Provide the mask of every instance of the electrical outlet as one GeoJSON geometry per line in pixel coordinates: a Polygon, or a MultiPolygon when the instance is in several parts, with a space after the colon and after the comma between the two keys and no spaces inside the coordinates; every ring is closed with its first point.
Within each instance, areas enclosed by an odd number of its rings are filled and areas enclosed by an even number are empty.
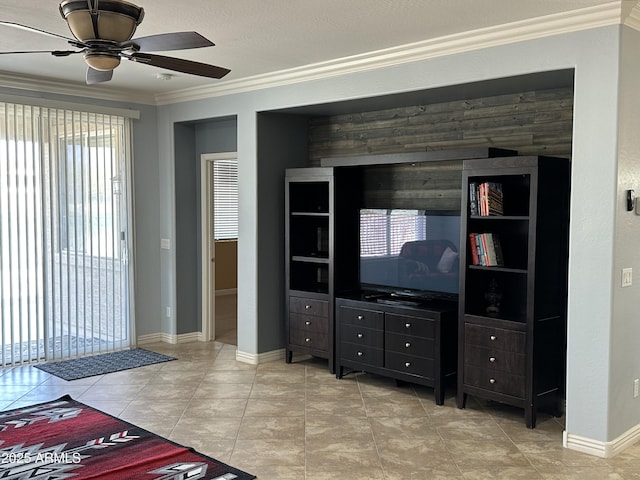
{"type": "Polygon", "coordinates": [[[627,287],[632,285],[632,268],[623,268],[622,271],[622,287],[627,287]]]}
{"type": "Polygon", "coordinates": [[[635,379],[633,385],[633,394],[634,398],[637,398],[639,396],[640,392],[640,379],[635,379]]]}

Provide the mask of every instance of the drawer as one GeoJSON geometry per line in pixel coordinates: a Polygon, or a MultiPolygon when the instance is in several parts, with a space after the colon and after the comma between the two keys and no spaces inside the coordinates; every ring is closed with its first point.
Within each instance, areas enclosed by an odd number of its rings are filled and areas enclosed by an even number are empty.
{"type": "Polygon", "coordinates": [[[420,357],[387,351],[385,353],[385,368],[397,371],[433,379],[434,377],[434,360],[428,358],[420,357]]]}
{"type": "Polygon", "coordinates": [[[383,312],[370,310],[341,306],[338,310],[338,321],[342,324],[350,324],[379,330],[383,330],[384,327],[383,312]]]}
{"type": "Polygon", "coordinates": [[[291,329],[289,333],[289,342],[290,344],[318,350],[328,351],[328,335],[325,334],[295,329],[291,329]]]}
{"type": "Polygon", "coordinates": [[[351,343],[358,345],[368,346],[381,349],[384,348],[384,335],[382,330],[375,330],[355,325],[343,324],[340,331],[340,341],[351,343]]]}
{"type": "Polygon", "coordinates": [[[289,296],[289,312],[310,315],[319,316],[328,318],[328,302],[323,300],[310,299],[299,297],[295,297],[289,296]]]}
{"type": "Polygon", "coordinates": [[[381,367],[383,366],[384,354],[384,350],[367,346],[347,343],[340,343],[340,356],[342,360],[360,363],[360,364],[381,367]]]}
{"type": "Polygon", "coordinates": [[[465,346],[464,357],[465,364],[482,368],[519,375],[525,375],[526,361],[526,355],[490,348],[466,344],[465,346]]]}
{"type": "Polygon", "coordinates": [[[435,358],[435,343],[433,339],[399,334],[395,333],[385,333],[385,347],[387,351],[395,352],[405,354],[426,358],[435,358]]]}
{"type": "Polygon", "coordinates": [[[526,345],[526,334],[523,332],[513,331],[504,329],[471,324],[466,323],[465,326],[465,344],[475,345],[479,346],[524,354],[526,345]]]}
{"type": "Polygon", "coordinates": [[[411,316],[392,314],[386,313],[385,330],[389,332],[399,333],[413,336],[429,338],[435,338],[435,334],[436,328],[435,321],[411,316]]]}
{"type": "Polygon", "coordinates": [[[311,332],[326,334],[328,334],[328,318],[326,317],[290,313],[289,318],[290,324],[290,328],[311,332]]]}
{"type": "Polygon", "coordinates": [[[480,388],[498,393],[509,395],[514,397],[525,398],[525,377],[521,375],[515,375],[503,372],[497,372],[469,365],[464,365],[464,385],[480,388]]]}

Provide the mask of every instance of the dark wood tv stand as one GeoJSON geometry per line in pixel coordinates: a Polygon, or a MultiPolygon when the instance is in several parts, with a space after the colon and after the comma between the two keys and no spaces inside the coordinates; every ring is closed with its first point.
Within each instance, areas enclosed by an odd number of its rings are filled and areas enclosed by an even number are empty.
{"type": "Polygon", "coordinates": [[[343,378],[345,368],[387,376],[398,380],[433,387],[437,405],[444,404],[445,378],[455,375],[457,367],[457,302],[435,300],[422,303],[418,300],[406,299],[378,298],[360,293],[336,298],[336,378],[343,378]]]}

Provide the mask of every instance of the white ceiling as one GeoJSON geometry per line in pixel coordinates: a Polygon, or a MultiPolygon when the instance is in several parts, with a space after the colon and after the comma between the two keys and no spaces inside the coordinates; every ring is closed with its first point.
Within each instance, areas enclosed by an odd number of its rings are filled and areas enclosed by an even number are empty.
{"type": "MultiPolygon", "coordinates": [[[[145,17],[134,37],[177,31],[197,31],[215,43],[215,47],[164,53],[168,55],[218,65],[232,70],[222,81],[176,73],[170,81],[156,79],[158,68],[125,61],[115,70],[112,82],[89,87],[98,91],[138,91],[146,95],[159,94],[281,71],[473,30],[613,3],[629,9],[637,4],[636,0],[432,0],[130,0],[145,9],[145,17]]],[[[44,53],[15,55],[0,55],[0,73],[5,79],[8,74],[49,79],[65,85],[84,85],[86,67],[80,55],[58,58],[44,53]]],[[[67,25],[58,12],[59,0],[0,0],[0,20],[20,23],[70,37],[67,25]]],[[[69,49],[65,41],[0,25],[0,51],[69,49]]]]}

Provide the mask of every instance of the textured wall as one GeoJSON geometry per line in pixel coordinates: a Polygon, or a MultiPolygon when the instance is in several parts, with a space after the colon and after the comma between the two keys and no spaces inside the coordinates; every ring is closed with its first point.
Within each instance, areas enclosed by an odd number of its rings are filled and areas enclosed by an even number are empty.
{"type": "Polygon", "coordinates": [[[311,166],[319,166],[321,157],[349,156],[423,151],[465,147],[488,146],[515,149],[522,154],[551,155],[571,158],[573,107],[573,92],[571,88],[536,91],[399,108],[378,111],[312,118],[309,123],[309,159],[311,166]]]}

